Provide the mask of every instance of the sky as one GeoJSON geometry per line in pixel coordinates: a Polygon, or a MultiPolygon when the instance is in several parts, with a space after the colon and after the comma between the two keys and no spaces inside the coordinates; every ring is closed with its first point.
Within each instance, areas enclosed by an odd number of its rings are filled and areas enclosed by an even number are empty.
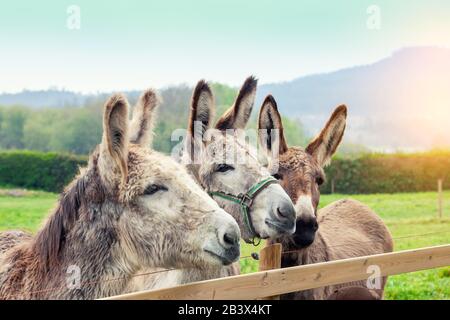
{"type": "Polygon", "coordinates": [[[54,87],[83,92],[88,92],[141,89],[149,87],[159,88],[178,83],[192,84],[202,78],[237,86],[250,74],[256,75],[262,83],[285,81],[310,74],[328,72],[347,67],[371,63],[390,55],[402,47],[426,45],[450,47],[450,0],[403,0],[371,1],[361,0],[327,1],[209,0],[180,1],[170,0],[149,1],[139,0],[93,1],[81,0],[51,0],[29,1],[2,1],[0,8],[0,92],[16,92],[25,89],[34,90],[54,87]],[[79,9],[79,20],[75,11],[69,10],[73,4],[79,9]]]}

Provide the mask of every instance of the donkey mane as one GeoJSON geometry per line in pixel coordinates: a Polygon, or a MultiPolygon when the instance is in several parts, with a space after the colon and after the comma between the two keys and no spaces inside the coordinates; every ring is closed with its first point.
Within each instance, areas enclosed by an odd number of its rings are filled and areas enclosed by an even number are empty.
{"type": "Polygon", "coordinates": [[[38,232],[31,245],[32,249],[40,263],[39,264],[43,271],[49,270],[50,266],[58,265],[60,260],[60,254],[65,245],[65,242],[68,234],[80,217],[80,208],[86,208],[90,202],[94,201],[100,203],[104,201],[105,195],[98,173],[96,175],[98,154],[92,158],[91,164],[93,164],[92,168],[86,171],[80,169],[80,174],[68,185],[60,197],[56,208],[50,216],[42,229],[38,232]],[[95,199],[92,199],[92,193],[87,191],[87,179],[91,183],[89,188],[95,187],[95,199]],[[91,182],[98,182],[93,184],[91,182]]]}

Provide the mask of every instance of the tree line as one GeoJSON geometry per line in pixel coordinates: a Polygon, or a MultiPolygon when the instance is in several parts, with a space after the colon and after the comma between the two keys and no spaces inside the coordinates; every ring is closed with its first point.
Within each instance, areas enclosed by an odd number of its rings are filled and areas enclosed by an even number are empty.
{"type": "MultiPolygon", "coordinates": [[[[100,142],[102,131],[102,107],[106,98],[105,94],[89,100],[81,106],[63,106],[56,108],[35,108],[27,106],[0,106],[0,149],[11,150],[33,150],[46,152],[51,151],[83,155],[87,154],[100,142]]],[[[154,148],[162,152],[169,153],[178,142],[170,140],[172,133],[175,129],[186,128],[188,116],[190,99],[193,89],[185,84],[164,89],[160,91],[163,101],[158,117],[157,125],[155,129],[154,148]]],[[[220,116],[233,102],[237,94],[237,90],[226,85],[215,83],[211,85],[215,96],[217,110],[216,115],[220,116]]],[[[303,145],[307,140],[307,135],[300,121],[296,119],[283,118],[283,122],[288,142],[294,145],[303,145]]],[[[131,104],[135,103],[138,97],[138,93],[133,93],[128,96],[131,104]]],[[[256,128],[256,109],[253,114],[254,118],[251,122],[251,127],[256,128]]]]}

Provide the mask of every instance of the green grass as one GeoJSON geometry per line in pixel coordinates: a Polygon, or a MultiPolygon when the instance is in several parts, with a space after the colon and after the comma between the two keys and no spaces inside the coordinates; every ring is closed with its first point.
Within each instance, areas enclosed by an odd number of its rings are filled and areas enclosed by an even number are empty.
{"type": "MultiPolygon", "coordinates": [[[[444,193],[444,218],[440,220],[436,218],[437,212],[437,194],[430,192],[426,193],[357,195],[348,196],[342,195],[325,195],[321,197],[321,207],[339,199],[350,197],[366,204],[378,213],[387,224],[395,240],[395,250],[403,250],[450,243],[450,232],[443,232],[450,230],[450,190],[444,193]],[[410,235],[427,234],[434,233],[436,234],[410,238],[401,238],[410,235]]],[[[0,189],[0,230],[15,229],[22,229],[32,231],[36,231],[57,200],[57,195],[43,192],[27,192],[21,196],[11,196],[4,190],[0,189]]],[[[389,278],[385,293],[386,299],[450,299],[450,267],[392,276],[389,278]]],[[[250,258],[241,260],[241,273],[257,272],[258,262],[250,258]]],[[[248,256],[253,252],[258,252],[262,245],[255,247],[243,243],[242,248],[242,256],[248,256]]]]}
{"type": "MultiPolygon", "coordinates": [[[[386,223],[394,238],[396,251],[450,243],[450,232],[443,231],[450,231],[450,191],[445,191],[444,196],[444,202],[443,219],[437,219],[437,194],[432,192],[420,193],[390,194],[358,195],[349,196],[336,194],[321,196],[321,208],[337,200],[345,198],[352,198],[366,204],[378,213],[386,223]],[[411,235],[425,235],[420,237],[402,238],[411,235]],[[431,235],[428,233],[436,233],[431,235]]],[[[442,268],[398,275],[389,277],[388,283],[385,292],[385,299],[450,299],[450,267],[442,268]]],[[[242,273],[255,272],[258,268],[258,262],[250,258],[241,260],[241,269],[242,273]]],[[[243,244],[242,249],[242,256],[247,256],[254,252],[258,252],[262,244],[257,249],[251,245],[243,244]]]]}
{"type": "Polygon", "coordinates": [[[57,198],[56,194],[37,191],[26,192],[26,196],[13,196],[7,195],[5,191],[0,190],[0,230],[19,229],[33,232],[37,230],[43,220],[48,214],[51,208],[55,205],[57,198]]]}

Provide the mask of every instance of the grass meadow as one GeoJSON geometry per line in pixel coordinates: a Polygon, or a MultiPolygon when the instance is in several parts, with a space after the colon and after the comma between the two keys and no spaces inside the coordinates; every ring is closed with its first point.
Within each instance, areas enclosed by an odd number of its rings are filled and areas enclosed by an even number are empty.
{"type": "MultiPolygon", "coordinates": [[[[349,196],[336,194],[332,195],[322,195],[321,200],[321,207],[325,206],[333,201],[349,197],[360,201],[368,205],[379,214],[388,226],[395,240],[395,250],[402,250],[450,243],[450,191],[445,191],[444,196],[444,207],[442,220],[437,218],[437,194],[432,192],[420,193],[356,195],[349,196]],[[411,235],[422,235],[414,237],[407,237],[411,235]]],[[[38,229],[43,220],[56,202],[57,194],[35,191],[21,191],[0,189],[0,230],[15,229],[22,229],[34,232],[38,229]]],[[[385,299],[450,299],[450,267],[442,268],[394,276],[389,277],[385,293],[385,299]]],[[[257,271],[258,262],[251,259],[241,259],[241,272],[245,273],[257,271]]],[[[248,256],[253,252],[257,252],[260,248],[242,243],[242,256],[248,256]]]]}

